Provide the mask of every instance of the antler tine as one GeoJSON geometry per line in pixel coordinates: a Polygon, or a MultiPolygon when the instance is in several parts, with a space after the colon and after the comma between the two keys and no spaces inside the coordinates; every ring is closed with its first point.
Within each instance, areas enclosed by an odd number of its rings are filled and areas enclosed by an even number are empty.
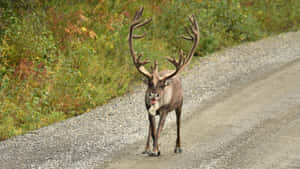
{"type": "Polygon", "coordinates": [[[197,20],[195,16],[196,15],[192,15],[192,17],[194,22],[195,28],[197,28],[198,31],[198,25],[197,20]]]}
{"type": "Polygon", "coordinates": [[[152,18],[150,18],[148,19],[142,23],[139,24],[134,27],[137,28],[138,28],[147,24],[151,22],[152,20],[152,18]]]}
{"type": "Polygon", "coordinates": [[[184,64],[184,57],[183,50],[181,48],[179,55],[179,59],[178,63],[179,65],[183,62],[184,64]]]}
{"type": "Polygon", "coordinates": [[[195,19],[193,14],[192,16],[188,16],[189,19],[193,26],[194,24],[195,26],[195,19]]]}
{"type": "Polygon", "coordinates": [[[188,28],[189,27],[184,27],[186,32],[190,37],[191,38],[193,39],[193,36],[191,32],[194,32],[192,31],[190,32],[188,28]]]}
{"type": "Polygon", "coordinates": [[[189,40],[193,40],[193,38],[191,37],[187,37],[189,36],[182,35],[181,37],[184,39],[189,40]]]}
{"type": "Polygon", "coordinates": [[[197,34],[198,31],[199,33],[198,23],[197,25],[197,20],[196,20],[194,15],[193,14],[190,18],[189,16],[189,19],[192,24],[190,27],[193,33],[196,34],[197,34]]]}
{"type": "Polygon", "coordinates": [[[138,66],[142,66],[150,62],[150,60],[146,59],[147,60],[140,61],[142,54],[141,52],[138,56],[138,58],[136,60],[138,66]]]}
{"type": "Polygon", "coordinates": [[[133,39],[140,39],[142,38],[147,34],[145,33],[141,35],[133,35],[133,33],[134,29],[138,28],[147,24],[151,22],[152,20],[151,18],[146,20],[147,21],[142,22],[142,19],[140,19],[143,13],[144,7],[142,7],[136,12],[131,24],[130,23],[128,38],[129,48],[132,58],[134,64],[140,73],[147,77],[147,78],[151,78],[152,77],[151,73],[149,73],[143,65],[144,65],[150,62],[149,60],[145,60],[141,61],[141,58],[142,54],[139,54],[138,58],[136,55],[136,53],[133,48],[133,39]]]}
{"type": "Polygon", "coordinates": [[[145,60],[140,62],[141,67],[142,66],[146,64],[150,63],[150,60],[146,60],[148,59],[145,60]]]}
{"type": "Polygon", "coordinates": [[[141,35],[133,35],[133,39],[140,39],[144,37],[147,33],[148,32],[145,32],[141,35]]]}
{"type": "Polygon", "coordinates": [[[153,72],[158,72],[158,65],[156,60],[154,60],[154,68],[153,72]]]}
{"type": "Polygon", "coordinates": [[[153,65],[150,66],[150,67],[153,73],[154,72],[158,72],[158,65],[156,60],[155,59],[153,65]]]}
{"type": "Polygon", "coordinates": [[[173,64],[176,64],[176,59],[172,56],[173,57],[167,56],[167,60],[173,64]]]}
{"type": "Polygon", "coordinates": [[[136,11],[135,15],[133,19],[133,20],[137,20],[141,17],[143,13],[144,7],[142,7],[137,11],[136,11]]]}

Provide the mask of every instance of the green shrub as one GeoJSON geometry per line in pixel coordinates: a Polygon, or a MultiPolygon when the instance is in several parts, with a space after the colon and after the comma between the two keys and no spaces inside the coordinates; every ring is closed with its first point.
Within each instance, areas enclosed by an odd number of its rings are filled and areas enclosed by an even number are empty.
{"type": "Polygon", "coordinates": [[[229,4],[228,1],[218,0],[210,1],[212,0],[207,0],[197,1],[189,0],[187,1],[174,1],[174,5],[169,8],[164,8],[163,11],[164,15],[160,15],[159,18],[163,33],[172,46],[176,46],[176,48],[181,48],[188,49],[185,42],[179,38],[182,33],[183,35],[184,25],[187,25],[188,20],[186,16],[191,14],[195,15],[198,21],[200,32],[200,42],[198,50],[201,51],[202,55],[213,52],[223,47],[226,47],[246,41],[256,40],[262,37],[262,33],[259,27],[259,24],[254,16],[249,11],[247,8],[241,8],[240,1],[232,1],[229,4]]]}

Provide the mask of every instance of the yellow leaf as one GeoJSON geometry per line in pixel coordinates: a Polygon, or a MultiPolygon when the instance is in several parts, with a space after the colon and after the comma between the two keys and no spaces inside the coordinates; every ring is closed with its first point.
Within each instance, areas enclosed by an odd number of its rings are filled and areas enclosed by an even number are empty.
{"type": "Polygon", "coordinates": [[[84,27],[81,27],[82,31],[86,32],[88,30],[84,27]]]}

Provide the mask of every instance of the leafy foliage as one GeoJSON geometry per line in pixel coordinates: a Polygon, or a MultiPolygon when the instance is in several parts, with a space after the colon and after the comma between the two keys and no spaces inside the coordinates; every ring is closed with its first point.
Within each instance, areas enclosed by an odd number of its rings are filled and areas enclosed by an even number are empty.
{"type": "Polygon", "coordinates": [[[191,14],[195,14],[200,26],[200,42],[196,55],[201,56],[229,46],[235,45],[243,42],[256,40],[266,36],[285,31],[297,30],[300,26],[300,4],[295,0],[205,0],[172,0],[152,1],[120,0],[110,1],[104,0],[68,1],[52,0],[46,1],[36,0],[20,1],[1,0],[0,7],[0,140],[24,133],[70,117],[79,115],[89,110],[129,91],[131,84],[138,82],[140,75],[132,65],[128,50],[127,38],[129,21],[138,7],[145,6],[145,17],[153,16],[153,23],[146,28],[149,31],[146,38],[135,42],[135,48],[139,51],[143,51],[145,57],[158,60],[161,68],[170,67],[164,60],[164,56],[176,55],[178,49],[182,48],[187,51],[191,45],[178,37],[183,34],[184,26],[188,23],[187,16],[191,14]]]}

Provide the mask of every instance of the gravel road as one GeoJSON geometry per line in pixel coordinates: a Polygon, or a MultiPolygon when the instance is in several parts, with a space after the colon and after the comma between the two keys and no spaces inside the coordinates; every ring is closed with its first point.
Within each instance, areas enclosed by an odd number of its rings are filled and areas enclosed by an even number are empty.
{"type": "Polygon", "coordinates": [[[174,155],[173,150],[175,142],[174,113],[169,115],[166,126],[161,139],[162,155],[156,159],[141,154],[145,144],[148,124],[144,103],[144,94],[145,86],[141,86],[125,96],[113,100],[109,103],[81,116],[75,117],[5,141],[0,142],[0,168],[6,169],[31,168],[59,168],[70,169],[81,168],[85,169],[92,168],[192,168],[211,169],[230,168],[234,169],[251,168],[300,168],[300,69],[300,32],[290,32],[255,42],[245,44],[213,54],[208,57],[198,59],[191,69],[184,72],[182,78],[185,95],[183,111],[182,138],[184,152],[179,155],[174,155]]]}

